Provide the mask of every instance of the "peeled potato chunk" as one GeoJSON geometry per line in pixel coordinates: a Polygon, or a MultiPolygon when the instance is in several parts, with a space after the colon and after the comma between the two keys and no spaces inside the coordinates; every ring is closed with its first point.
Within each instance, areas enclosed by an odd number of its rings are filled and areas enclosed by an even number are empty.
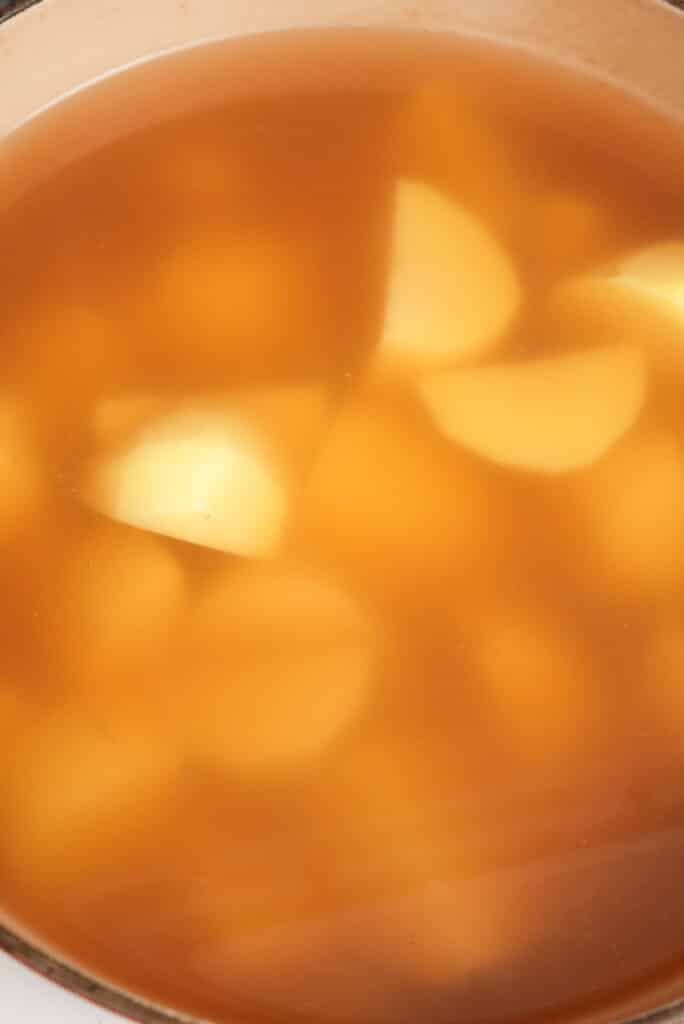
{"type": "Polygon", "coordinates": [[[320,362],[321,287],[312,250],[302,241],[241,229],[223,233],[194,232],[164,258],[144,295],[153,300],[150,307],[151,329],[163,339],[164,351],[187,362],[188,367],[208,367],[233,372],[255,372],[276,365],[286,369],[299,360],[309,366],[317,355],[320,362]],[[316,345],[311,340],[315,331],[316,345]]]}
{"type": "Polygon", "coordinates": [[[45,716],[28,731],[22,747],[15,752],[9,779],[5,779],[6,813],[0,847],[8,865],[19,878],[38,888],[81,876],[92,869],[100,854],[110,864],[113,849],[144,821],[150,822],[150,817],[162,797],[169,792],[179,763],[173,752],[151,738],[122,731],[114,733],[67,709],[45,716]]]}
{"type": "Polygon", "coordinates": [[[420,384],[420,391],[437,427],[450,439],[501,465],[550,473],[562,473],[588,466],[600,459],[634,423],[644,402],[646,383],[644,360],[640,349],[627,345],[615,346],[516,364],[457,370],[428,376],[420,384]]]}
{"type": "Polygon", "coordinates": [[[410,889],[443,873],[454,860],[461,866],[458,849],[454,848],[452,822],[444,817],[444,806],[453,794],[455,775],[460,770],[452,765],[448,767],[411,733],[407,738],[372,734],[342,751],[339,758],[320,779],[314,810],[324,820],[329,807],[335,807],[334,818],[328,823],[327,830],[334,842],[335,870],[352,890],[355,886],[378,895],[410,889]]]}
{"type": "Polygon", "coordinates": [[[535,257],[541,272],[545,276],[574,272],[593,261],[604,259],[619,247],[625,234],[625,226],[620,224],[614,211],[607,207],[603,196],[599,201],[581,193],[559,189],[547,192],[541,195],[528,214],[526,235],[534,249],[535,257]]]}
{"type": "Polygon", "coordinates": [[[585,528],[587,549],[582,562],[597,584],[613,586],[624,595],[667,592],[677,585],[684,567],[684,524],[681,517],[684,504],[684,451],[678,439],[667,431],[654,429],[631,438],[586,477],[578,488],[578,505],[585,528]]]}
{"type": "Polygon", "coordinates": [[[350,570],[366,584],[387,594],[395,590],[415,595],[415,579],[461,571],[489,545],[492,538],[489,497],[482,481],[457,451],[451,451],[435,434],[414,395],[371,387],[353,396],[334,420],[314,462],[303,493],[296,528],[298,541],[305,547],[311,546],[346,572],[350,570]]]}
{"type": "Polygon", "coordinates": [[[158,417],[169,408],[169,400],[152,395],[125,395],[103,398],[95,406],[92,418],[92,433],[98,445],[112,445],[122,441],[151,420],[158,417]]]}
{"type": "MultiPolygon", "coordinates": [[[[156,537],[106,523],[104,529],[99,529],[86,536],[70,553],[56,607],[60,617],[59,634],[65,649],[65,660],[79,680],[88,684],[89,697],[96,697],[98,688],[111,678],[118,692],[124,692],[129,671],[142,670],[156,663],[165,654],[182,610],[185,596],[184,574],[172,552],[156,537]]],[[[106,686],[103,693],[103,705],[111,698],[111,687],[106,686]]]]}
{"type": "Polygon", "coordinates": [[[74,401],[74,395],[93,397],[105,388],[111,388],[117,384],[126,364],[125,347],[121,342],[118,326],[111,318],[81,303],[59,303],[55,300],[42,304],[39,311],[18,324],[15,343],[20,356],[18,368],[21,385],[27,394],[40,396],[38,411],[44,411],[53,430],[55,425],[55,415],[71,419],[81,415],[80,404],[74,401]],[[55,388],[55,382],[66,377],[70,387],[55,388]]]}
{"type": "Polygon", "coordinates": [[[438,366],[489,352],[497,345],[513,318],[520,302],[520,286],[510,257],[484,224],[465,208],[430,186],[419,181],[403,180],[397,185],[386,312],[378,354],[379,360],[415,368],[438,366]]]}
{"type": "Polygon", "coordinates": [[[113,519],[188,542],[239,555],[257,557],[268,555],[278,546],[287,525],[292,489],[318,439],[327,409],[324,391],[303,386],[265,389],[213,402],[187,403],[145,425],[129,442],[96,464],[85,486],[86,497],[95,507],[113,519]]]}
{"type": "Polygon", "coordinates": [[[577,636],[573,637],[566,623],[559,622],[542,607],[526,601],[517,603],[512,599],[484,608],[473,631],[475,664],[478,671],[486,706],[504,737],[533,756],[555,757],[580,748],[586,739],[595,711],[591,702],[590,673],[580,650],[577,636]]]}
{"type": "Polygon", "coordinates": [[[0,543],[8,542],[29,525],[39,509],[44,496],[45,484],[38,453],[33,440],[28,412],[22,402],[15,398],[0,398],[0,543]]]}
{"type": "Polygon", "coordinates": [[[560,283],[551,295],[549,311],[554,330],[578,337],[586,333],[600,342],[637,340],[651,344],[656,351],[678,351],[684,344],[684,242],[668,242],[650,246],[630,254],[613,265],[560,283]]]}
{"type": "Polygon", "coordinates": [[[234,772],[272,770],[304,763],[322,753],[360,716],[370,697],[377,644],[377,627],[369,612],[331,580],[300,569],[265,567],[261,569],[231,570],[199,604],[191,645],[195,732],[198,753],[216,764],[234,772]]]}
{"type": "Polygon", "coordinates": [[[399,900],[388,901],[359,921],[360,936],[372,942],[380,959],[397,967],[416,981],[433,986],[455,984],[505,963],[524,943],[524,924],[520,906],[513,907],[510,893],[488,875],[433,881],[399,900]]]}

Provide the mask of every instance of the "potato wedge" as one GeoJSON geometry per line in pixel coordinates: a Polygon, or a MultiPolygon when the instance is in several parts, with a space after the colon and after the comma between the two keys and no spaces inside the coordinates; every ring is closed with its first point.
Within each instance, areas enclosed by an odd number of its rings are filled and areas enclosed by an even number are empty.
{"type": "Polygon", "coordinates": [[[286,529],[293,489],[319,439],[328,408],[324,390],[306,386],[265,389],[213,402],[188,402],[142,427],[125,445],[97,462],[88,476],[83,493],[92,505],[113,519],[188,542],[244,556],[262,557],[275,551],[286,529]]]}
{"type": "Polygon", "coordinates": [[[562,340],[568,337],[590,337],[598,343],[635,342],[652,347],[656,353],[677,353],[684,349],[684,242],[667,242],[653,245],[629,254],[614,264],[593,272],[561,282],[552,293],[549,302],[550,329],[562,340]]]}
{"type": "Polygon", "coordinates": [[[453,363],[489,352],[498,344],[513,319],[520,302],[520,287],[511,258],[485,225],[465,208],[430,186],[419,181],[403,180],[397,184],[386,312],[377,357],[381,363],[420,369],[453,363]]]}
{"type": "Polygon", "coordinates": [[[549,473],[562,473],[588,466],[600,459],[635,422],[645,399],[646,373],[641,349],[626,344],[521,363],[435,373],[420,381],[419,390],[437,428],[451,440],[503,466],[549,473]]]}

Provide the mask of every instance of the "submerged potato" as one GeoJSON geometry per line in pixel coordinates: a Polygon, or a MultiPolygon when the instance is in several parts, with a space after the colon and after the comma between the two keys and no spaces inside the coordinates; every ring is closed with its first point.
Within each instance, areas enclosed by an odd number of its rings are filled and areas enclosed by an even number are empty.
{"type": "Polygon", "coordinates": [[[502,886],[493,885],[488,877],[475,872],[469,876],[429,882],[400,899],[387,900],[372,913],[366,914],[359,923],[360,941],[372,942],[376,950],[376,958],[391,966],[402,975],[429,986],[458,985],[507,962],[524,944],[524,922],[520,906],[513,907],[510,895],[502,886]]]}
{"type": "Polygon", "coordinates": [[[372,680],[379,644],[377,625],[370,612],[331,580],[300,569],[274,566],[257,570],[231,570],[200,603],[191,635],[191,668],[195,741],[198,753],[216,765],[237,772],[272,770],[307,762],[322,753],[360,716],[372,693],[372,680]]]}
{"type": "Polygon", "coordinates": [[[626,225],[620,223],[614,210],[609,207],[604,196],[594,199],[579,192],[557,189],[541,195],[529,212],[526,227],[526,237],[533,248],[536,262],[544,277],[573,272],[593,261],[604,259],[621,246],[626,233],[626,225]]]}
{"type": "Polygon", "coordinates": [[[39,396],[38,411],[54,430],[55,417],[73,419],[81,414],[81,402],[117,385],[127,361],[126,349],[117,325],[112,318],[82,303],[62,303],[45,301],[37,312],[18,325],[16,343],[20,355],[19,370],[21,386],[25,393],[39,396]],[[67,380],[69,387],[55,388],[55,381],[67,380]]]}
{"type": "Polygon", "coordinates": [[[511,602],[484,607],[473,632],[473,654],[487,713],[494,716],[494,720],[503,737],[534,757],[547,755],[552,759],[567,752],[579,750],[587,738],[595,710],[592,705],[589,671],[579,647],[578,638],[573,636],[567,624],[556,620],[541,606],[511,602]]]}
{"type": "Polygon", "coordinates": [[[502,132],[500,119],[488,115],[482,97],[467,94],[462,87],[457,90],[445,83],[431,81],[420,85],[397,113],[390,141],[391,151],[399,174],[433,181],[458,196],[465,205],[498,229],[506,231],[519,219],[526,205],[530,168],[521,169],[519,157],[502,132]]]}
{"type": "Polygon", "coordinates": [[[444,814],[445,802],[451,797],[458,765],[450,765],[450,775],[445,774],[443,764],[426,744],[418,743],[415,737],[394,736],[390,730],[387,735],[363,737],[359,743],[350,744],[320,780],[315,808],[333,844],[336,869],[346,884],[377,896],[388,891],[401,892],[443,874],[448,864],[459,856],[450,841],[451,822],[444,814]],[[335,808],[334,816],[326,818],[326,808],[335,808]]]}
{"type": "Polygon", "coordinates": [[[551,295],[549,313],[554,332],[564,336],[590,336],[600,342],[632,341],[653,346],[655,351],[679,353],[684,345],[684,243],[670,242],[653,245],[633,252],[612,265],[560,283],[551,295]]]}
{"type": "Polygon", "coordinates": [[[328,410],[324,389],[303,386],[264,389],[229,397],[224,401],[188,402],[146,424],[122,446],[95,464],[84,486],[87,500],[105,514],[118,521],[206,547],[245,556],[266,556],[278,547],[288,523],[292,495],[308,459],[312,458],[328,410]]]}
{"type": "Polygon", "coordinates": [[[416,580],[452,573],[472,564],[492,538],[489,499],[481,479],[435,437],[429,422],[411,397],[371,388],[353,397],[335,418],[314,463],[303,494],[297,528],[298,542],[313,546],[374,588],[416,591],[416,580]]]}
{"type": "Polygon", "coordinates": [[[45,715],[26,731],[21,747],[16,750],[10,772],[5,780],[5,817],[0,849],[13,874],[22,882],[38,887],[73,881],[94,870],[100,856],[109,864],[118,843],[124,843],[129,833],[150,819],[161,800],[168,797],[179,763],[175,753],[149,736],[106,728],[82,715],[66,710],[45,715]]]}
{"type": "Polygon", "coordinates": [[[601,589],[615,587],[616,591],[638,597],[670,590],[679,583],[684,566],[684,452],[678,438],[666,431],[652,430],[628,439],[579,483],[577,501],[587,547],[581,564],[601,589]]]}
{"type": "Polygon", "coordinates": [[[515,468],[553,473],[560,473],[588,466],[600,459],[634,423],[645,400],[646,373],[641,349],[627,345],[617,346],[540,359],[526,363],[457,370],[429,375],[419,385],[423,399],[437,426],[448,438],[497,463],[515,468]]]}
{"type": "Polygon", "coordinates": [[[183,607],[185,592],[184,575],[178,562],[161,540],[137,531],[109,525],[85,537],[70,554],[55,610],[58,617],[56,626],[63,645],[67,671],[75,673],[77,681],[87,685],[86,698],[96,701],[100,692],[103,706],[128,692],[129,673],[152,671],[156,674],[150,685],[153,689],[160,683],[157,678],[183,607]],[[110,680],[117,689],[113,695],[110,680]]]}
{"type": "Polygon", "coordinates": [[[0,545],[13,540],[30,525],[40,508],[45,495],[45,484],[44,473],[32,433],[32,426],[25,403],[13,398],[0,396],[0,545]]]}
{"type": "MultiPolygon", "coordinates": [[[[273,371],[273,366],[290,367],[311,348],[312,329],[319,330],[321,295],[312,253],[300,242],[261,234],[250,232],[199,235],[179,245],[163,260],[147,295],[151,299],[154,330],[163,339],[165,350],[183,358],[190,367],[207,366],[237,371],[273,371]]],[[[317,340],[315,355],[321,351],[317,340]]]]}
{"type": "Polygon", "coordinates": [[[124,394],[119,396],[102,398],[95,406],[92,417],[92,434],[97,444],[103,446],[112,446],[122,441],[149,422],[169,409],[170,400],[153,395],[137,394],[124,394]]]}
{"type": "Polygon", "coordinates": [[[403,180],[397,185],[386,311],[377,357],[385,363],[420,368],[447,364],[491,351],[496,346],[515,315],[521,298],[517,276],[510,257],[486,226],[465,208],[430,186],[418,181],[403,180]]]}

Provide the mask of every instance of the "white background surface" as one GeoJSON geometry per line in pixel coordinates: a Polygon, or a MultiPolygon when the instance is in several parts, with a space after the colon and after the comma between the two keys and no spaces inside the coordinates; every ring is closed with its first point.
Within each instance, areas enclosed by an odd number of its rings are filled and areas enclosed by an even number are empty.
{"type": "Polygon", "coordinates": [[[0,1021],[10,1024],[124,1024],[123,1019],[78,999],[20,965],[4,954],[0,952],[0,1021]]]}

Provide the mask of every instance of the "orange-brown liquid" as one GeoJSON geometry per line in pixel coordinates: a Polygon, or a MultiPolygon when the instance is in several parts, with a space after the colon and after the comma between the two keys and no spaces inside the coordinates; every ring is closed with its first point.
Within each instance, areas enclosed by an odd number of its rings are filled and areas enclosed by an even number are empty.
{"type": "Polygon", "coordinates": [[[639,254],[684,237],[679,131],[619,93],[501,49],[427,37],[312,33],[207,47],[126,72],[50,110],[4,144],[2,163],[0,354],[0,905],[16,923],[72,961],[151,1000],[213,1019],[458,1024],[586,1019],[592,1012],[627,1012],[673,992],[684,955],[684,382],[684,260],[651,281],[639,254]],[[587,275],[601,286],[615,274],[622,290],[607,311],[561,290],[587,275]],[[400,281],[397,237],[406,230],[400,281]]]}

